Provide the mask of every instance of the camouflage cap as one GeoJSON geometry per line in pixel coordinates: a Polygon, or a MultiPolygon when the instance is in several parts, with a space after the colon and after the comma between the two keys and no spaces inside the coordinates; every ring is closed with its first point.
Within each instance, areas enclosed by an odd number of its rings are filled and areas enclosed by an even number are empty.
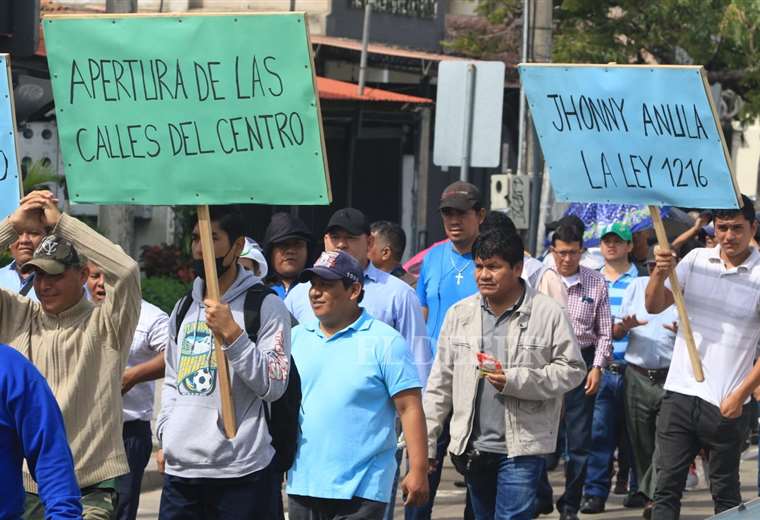
{"type": "Polygon", "coordinates": [[[30,272],[34,269],[39,269],[51,275],[57,275],[63,273],[68,267],[80,267],[84,265],[83,257],[80,256],[71,242],[55,235],[47,235],[42,241],[35,251],[32,258],[22,266],[21,271],[25,274],[30,272]]]}

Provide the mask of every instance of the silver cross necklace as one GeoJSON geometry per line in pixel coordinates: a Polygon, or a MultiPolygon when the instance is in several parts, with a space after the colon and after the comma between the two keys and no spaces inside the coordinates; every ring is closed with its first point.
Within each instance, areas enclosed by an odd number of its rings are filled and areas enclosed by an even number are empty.
{"type": "Polygon", "coordinates": [[[467,269],[468,265],[469,265],[467,259],[464,265],[461,269],[457,267],[454,261],[453,256],[454,253],[452,249],[451,256],[449,258],[452,266],[457,272],[455,276],[457,286],[459,286],[464,278],[463,271],[467,269]]]}

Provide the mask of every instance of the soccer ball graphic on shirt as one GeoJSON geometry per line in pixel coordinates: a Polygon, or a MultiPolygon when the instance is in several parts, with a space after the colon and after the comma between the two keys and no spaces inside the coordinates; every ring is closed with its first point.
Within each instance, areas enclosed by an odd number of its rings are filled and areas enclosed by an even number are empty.
{"type": "Polygon", "coordinates": [[[180,357],[177,371],[178,391],[180,395],[186,395],[207,396],[212,395],[215,389],[217,368],[213,352],[213,337],[205,322],[187,324],[181,343],[180,357]]]}
{"type": "Polygon", "coordinates": [[[209,368],[203,368],[193,374],[190,378],[190,383],[191,385],[197,393],[206,394],[213,388],[214,376],[209,368]]]}

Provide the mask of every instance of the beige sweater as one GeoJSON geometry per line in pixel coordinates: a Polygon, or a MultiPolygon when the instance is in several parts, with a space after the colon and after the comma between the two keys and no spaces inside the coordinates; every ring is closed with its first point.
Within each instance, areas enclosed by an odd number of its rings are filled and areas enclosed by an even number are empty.
{"type": "MultiPolygon", "coordinates": [[[[47,380],[61,408],[72,453],[79,485],[83,488],[128,473],[128,467],[122,440],[122,414],[121,377],[125,367],[134,331],[138,322],[141,300],[139,269],[136,263],[118,247],[73,217],[62,215],[54,233],[72,242],[80,253],[101,266],[104,270],[109,298],[100,306],[93,306],[84,295],[76,305],[58,315],[46,314],[38,303],[12,292],[0,289],[0,342],[11,345],[31,360],[47,380]]],[[[6,218],[0,224],[0,250],[5,250],[18,236],[6,218]]],[[[36,492],[36,485],[25,469],[24,481],[27,491],[36,492]]]]}

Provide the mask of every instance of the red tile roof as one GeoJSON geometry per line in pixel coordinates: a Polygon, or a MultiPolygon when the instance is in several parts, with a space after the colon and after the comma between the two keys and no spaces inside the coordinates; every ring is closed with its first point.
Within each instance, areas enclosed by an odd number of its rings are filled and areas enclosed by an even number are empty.
{"type": "Polygon", "coordinates": [[[358,95],[358,85],[356,84],[318,76],[317,79],[317,86],[320,99],[339,100],[368,101],[373,102],[388,102],[403,103],[428,104],[433,102],[431,99],[422,97],[412,96],[376,88],[365,87],[363,95],[358,95]]]}

